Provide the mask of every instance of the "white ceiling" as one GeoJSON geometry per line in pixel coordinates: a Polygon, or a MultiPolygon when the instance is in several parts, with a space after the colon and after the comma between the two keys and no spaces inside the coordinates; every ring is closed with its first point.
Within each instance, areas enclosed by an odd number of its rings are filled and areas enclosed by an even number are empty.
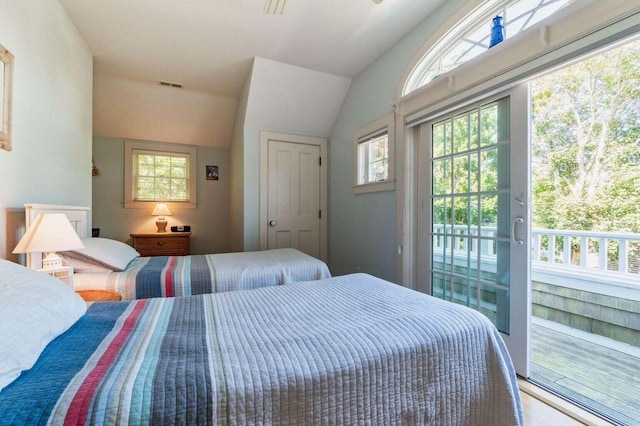
{"type": "Polygon", "coordinates": [[[183,84],[185,89],[208,92],[220,96],[237,97],[249,72],[252,58],[257,56],[314,70],[351,78],[365,69],[379,56],[446,0],[385,0],[378,4],[371,0],[286,0],[283,16],[264,14],[265,0],[98,0],[59,0],[88,44],[94,56],[95,73],[131,80],[153,82],[160,80],[183,84]]]}

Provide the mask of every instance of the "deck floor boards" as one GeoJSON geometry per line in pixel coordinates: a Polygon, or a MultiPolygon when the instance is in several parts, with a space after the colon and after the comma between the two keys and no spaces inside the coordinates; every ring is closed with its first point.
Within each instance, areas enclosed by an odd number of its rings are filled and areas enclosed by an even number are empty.
{"type": "Polygon", "coordinates": [[[532,324],[532,364],[531,379],[586,406],[590,406],[623,424],[640,425],[640,358],[609,348],[584,339],[536,324],[532,324]]]}

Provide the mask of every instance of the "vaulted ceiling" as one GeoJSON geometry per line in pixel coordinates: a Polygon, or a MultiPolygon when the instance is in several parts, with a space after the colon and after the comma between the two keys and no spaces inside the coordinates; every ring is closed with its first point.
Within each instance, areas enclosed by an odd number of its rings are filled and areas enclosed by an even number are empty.
{"type": "Polygon", "coordinates": [[[249,72],[252,58],[257,56],[288,64],[350,78],[355,77],[445,0],[265,0],[144,0],[59,0],[88,44],[94,56],[94,73],[130,80],[149,82],[165,81],[180,84],[189,89],[227,97],[237,97],[249,72]]]}

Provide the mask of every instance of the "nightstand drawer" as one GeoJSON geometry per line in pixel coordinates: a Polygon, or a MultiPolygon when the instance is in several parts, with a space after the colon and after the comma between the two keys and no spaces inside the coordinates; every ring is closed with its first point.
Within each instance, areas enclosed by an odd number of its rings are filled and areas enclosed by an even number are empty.
{"type": "Polygon", "coordinates": [[[185,256],[189,254],[189,243],[190,233],[168,233],[166,234],[131,234],[133,241],[133,247],[143,256],[185,256]]]}
{"type": "Polygon", "coordinates": [[[145,238],[136,242],[135,248],[139,251],[153,251],[154,253],[158,253],[168,251],[172,252],[179,251],[186,251],[186,239],[182,238],[145,238]]]}

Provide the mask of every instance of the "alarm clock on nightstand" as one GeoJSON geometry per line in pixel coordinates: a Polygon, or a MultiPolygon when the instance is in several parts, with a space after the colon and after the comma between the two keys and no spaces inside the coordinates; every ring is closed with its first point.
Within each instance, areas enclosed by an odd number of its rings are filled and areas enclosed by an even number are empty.
{"type": "Polygon", "coordinates": [[[171,226],[171,231],[174,232],[191,232],[191,227],[187,225],[182,225],[180,226],[171,226]]]}

